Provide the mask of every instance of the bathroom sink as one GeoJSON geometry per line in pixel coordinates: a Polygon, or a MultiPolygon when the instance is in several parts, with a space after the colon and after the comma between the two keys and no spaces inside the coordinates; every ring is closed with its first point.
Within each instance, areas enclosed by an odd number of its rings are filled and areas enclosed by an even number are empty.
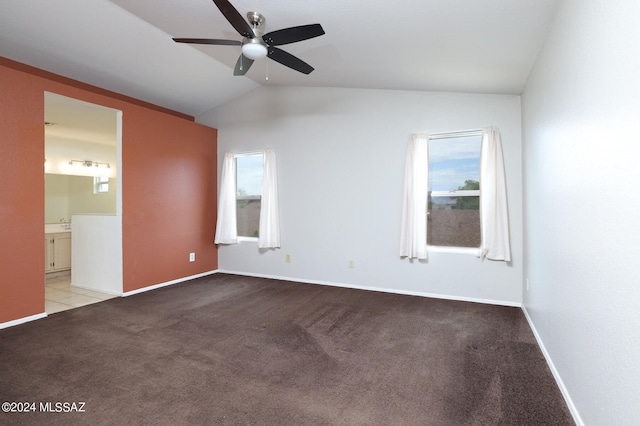
{"type": "Polygon", "coordinates": [[[69,223],[61,223],[57,224],[45,224],[45,234],[50,233],[56,233],[71,232],[71,224],[69,223]]]}

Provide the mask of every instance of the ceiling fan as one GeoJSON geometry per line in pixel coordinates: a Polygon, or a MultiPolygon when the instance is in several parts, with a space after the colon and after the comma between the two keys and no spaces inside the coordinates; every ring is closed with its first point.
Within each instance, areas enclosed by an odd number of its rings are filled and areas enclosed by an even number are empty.
{"type": "Polygon", "coordinates": [[[228,0],[212,0],[240,35],[244,37],[242,41],[218,39],[184,38],[173,38],[174,42],[184,43],[241,46],[242,52],[237,61],[233,74],[239,76],[245,75],[255,60],[267,57],[288,67],[305,74],[310,73],[315,69],[295,56],[274,46],[279,46],[309,39],[326,34],[320,24],[304,25],[282,29],[264,34],[265,17],[255,11],[247,13],[248,23],[228,0]]]}

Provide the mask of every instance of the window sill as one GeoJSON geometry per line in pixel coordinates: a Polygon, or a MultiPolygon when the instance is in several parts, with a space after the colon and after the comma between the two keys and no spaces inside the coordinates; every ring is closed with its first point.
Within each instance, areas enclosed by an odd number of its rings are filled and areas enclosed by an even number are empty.
{"type": "Polygon", "coordinates": [[[476,256],[478,255],[479,248],[459,247],[437,246],[428,246],[427,248],[428,252],[447,253],[464,254],[468,254],[476,256]]]}
{"type": "Polygon", "coordinates": [[[258,242],[258,238],[256,237],[252,237],[238,236],[237,239],[238,243],[243,242],[258,242]]]}

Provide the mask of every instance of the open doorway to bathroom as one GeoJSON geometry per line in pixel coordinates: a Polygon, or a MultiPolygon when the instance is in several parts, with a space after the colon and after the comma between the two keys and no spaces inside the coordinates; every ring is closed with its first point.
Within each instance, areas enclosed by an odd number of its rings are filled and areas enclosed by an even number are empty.
{"type": "Polygon", "coordinates": [[[122,118],[121,112],[113,109],[45,91],[45,225],[45,310],[48,314],[101,301],[122,294],[121,184],[119,180],[122,118]]]}

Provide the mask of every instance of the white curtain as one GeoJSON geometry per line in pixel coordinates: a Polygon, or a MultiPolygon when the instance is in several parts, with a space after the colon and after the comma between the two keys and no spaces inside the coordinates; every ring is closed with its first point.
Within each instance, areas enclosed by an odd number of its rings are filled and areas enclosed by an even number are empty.
{"type": "Polygon", "coordinates": [[[216,231],[214,243],[218,244],[237,244],[237,238],[236,198],[236,164],[234,154],[227,152],[224,156],[221,175],[216,231]]]}
{"type": "Polygon", "coordinates": [[[479,252],[479,257],[494,260],[511,261],[509,237],[506,185],[502,149],[501,136],[499,130],[494,127],[483,128],[483,135],[481,153],[480,187],[481,191],[480,209],[481,225],[481,246],[479,252]]]}
{"type": "Polygon", "coordinates": [[[272,149],[265,149],[264,154],[262,191],[260,212],[258,248],[276,248],[280,247],[280,238],[279,219],[276,162],[275,155],[272,149]]]}
{"type": "Polygon", "coordinates": [[[428,187],[428,134],[415,134],[408,148],[406,160],[401,233],[400,256],[420,259],[427,259],[427,209],[428,187]]]}

